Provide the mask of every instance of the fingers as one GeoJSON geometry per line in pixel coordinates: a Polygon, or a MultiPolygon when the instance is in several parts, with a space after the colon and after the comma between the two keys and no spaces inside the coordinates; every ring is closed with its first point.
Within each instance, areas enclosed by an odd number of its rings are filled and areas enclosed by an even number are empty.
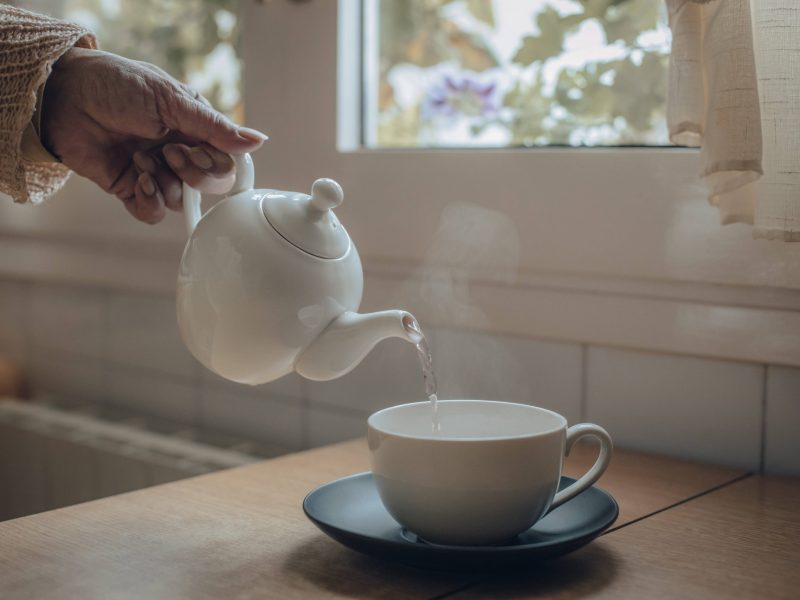
{"type": "Polygon", "coordinates": [[[155,181],[156,184],[164,199],[165,204],[168,209],[175,211],[182,211],[182,182],[165,163],[158,152],[154,151],[150,152],[138,151],[133,156],[133,161],[136,167],[138,173],[149,173],[155,181]]]}
{"type": "Polygon", "coordinates": [[[250,152],[259,148],[268,137],[255,129],[240,127],[180,86],[164,82],[165,87],[170,88],[157,96],[158,111],[165,125],[169,129],[208,143],[222,151],[232,153],[250,152]]]}
{"type": "Polygon", "coordinates": [[[155,182],[149,174],[139,174],[132,164],[117,178],[108,191],[120,198],[128,211],[132,215],[138,220],[148,224],[155,224],[161,221],[164,216],[163,200],[155,186],[155,182]]]}
{"type": "Polygon", "coordinates": [[[221,194],[229,190],[234,180],[235,170],[233,161],[229,155],[214,148],[207,144],[191,147],[184,144],[167,144],[163,149],[163,154],[171,170],[183,181],[192,187],[204,192],[221,194]]]}
{"type": "MultiPolygon", "coordinates": [[[[118,173],[115,179],[108,185],[100,184],[103,189],[109,193],[117,196],[118,198],[123,199],[132,197],[134,193],[134,188],[138,174],[136,170],[129,160],[125,162],[124,166],[118,167],[119,162],[123,159],[112,155],[110,160],[111,168],[108,170],[114,173],[118,173]]],[[[106,178],[113,176],[106,174],[106,178]]]]}
{"type": "Polygon", "coordinates": [[[206,144],[190,147],[184,144],[167,144],[160,153],[156,150],[136,152],[133,156],[133,161],[137,175],[134,197],[126,203],[126,207],[137,219],[150,223],[159,222],[164,216],[164,208],[177,211],[182,210],[182,185],[183,181],[195,188],[208,193],[224,193],[231,187],[235,174],[234,162],[229,155],[206,144]]]}
{"type": "Polygon", "coordinates": [[[141,173],[137,179],[134,189],[135,193],[134,197],[126,200],[123,200],[127,210],[137,219],[148,224],[155,224],[163,220],[166,212],[164,199],[153,178],[149,173],[141,173]]]}
{"type": "Polygon", "coordinates": [[[155,224],[161,221],[165,216],[164,199],[153,176],[146,172],[140,172],[134,163],[129,166],[124,175],[120,177],[120,185],[124,183],[124,187],[120,187],[114,192],[122,200],[128,212],[138,220],[148,224],[155,224]]]}

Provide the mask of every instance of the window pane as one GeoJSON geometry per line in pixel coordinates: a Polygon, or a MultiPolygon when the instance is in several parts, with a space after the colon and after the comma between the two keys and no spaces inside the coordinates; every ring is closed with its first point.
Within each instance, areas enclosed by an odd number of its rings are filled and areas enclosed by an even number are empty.
{"type": "Polygon", "coordinates": [[[241,93],[241,62],[238,53],[240,28],[239,0],[140,0],[134,1],[112,0],[63,0],[63,18],[83,25],[96,33],[102,49],[134,59],[153,63],[194,88],[202,94],[218,109],[241,123],[243,116],[241,93]]]}
{"type": "Polygon", "coordinates": [[[364,136],[367,147],[493,147],[564,145],[573,146],[668,145],[665,106],[670,37],[663,0],[365,0],[365,93],[364,136]]]}

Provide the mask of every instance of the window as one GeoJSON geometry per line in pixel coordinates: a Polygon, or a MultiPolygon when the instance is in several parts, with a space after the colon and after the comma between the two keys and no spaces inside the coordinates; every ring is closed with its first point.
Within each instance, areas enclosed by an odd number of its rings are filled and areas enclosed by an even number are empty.
{"type": "Polygon", "coordinates": [[[238,121],[242,120],[244,115],[241,93],[241,66],[238,49],[240,33],[239,0],[138,0],[134,2],[119,0],[63,0],[63,18],[81,24],[97,34],[102,49],[134,59],[146,61],[159,66],[175,77],[189,84],[202,94],[217,108],[238,121]]]}
{"type": "Polygon", "coordinates": [[[467,147],[668,145],[665,121],[665,104],[670,34],[663,0],[367,0],[365,4],[364,136],[367,147],[467,147]]]}

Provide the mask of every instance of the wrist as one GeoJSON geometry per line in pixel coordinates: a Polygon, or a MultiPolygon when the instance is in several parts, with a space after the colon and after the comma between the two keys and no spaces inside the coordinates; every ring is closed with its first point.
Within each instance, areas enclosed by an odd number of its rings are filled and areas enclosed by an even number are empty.
{"type": "Polygon", "coordinates": [[[65,100],[65,92],[69,84],[69,80],[75,75],[75,71],[87,56],[97,51],[89,49],[74,47],[66,51],[52,66],[50,74],[44,83],[40,101],[37,105],[37,132],[42,145],[48,152],[60,160],[62,159],[57,152],[53,137],[55,131],[54,122],[58,120],[58,116],[63,110],[63,104],[65,100]]]}

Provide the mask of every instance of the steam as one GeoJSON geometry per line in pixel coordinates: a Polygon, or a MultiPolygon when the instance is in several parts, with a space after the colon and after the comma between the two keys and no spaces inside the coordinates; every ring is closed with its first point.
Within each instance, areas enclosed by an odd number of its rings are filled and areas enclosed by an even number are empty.
{"type": "Polygon", "coordinates": [[[474,398],[529,401],[529,384],[526,372],[509,346],[497,337],[479,331],[491,329],[491,320],[472,295],[471,288],[475,282],[485,282],[511,284],[516,281],[520,252],[519,235],[515,223],[501,212],[470,203],[454,203],[446,206],[421,268],[402,288],[402,301],[419,312],[422,327],[432,339],[432,356],[441,398],[474,398]],[[436,324],[436,330],[430,335],[432,324],[436,324]]]}

